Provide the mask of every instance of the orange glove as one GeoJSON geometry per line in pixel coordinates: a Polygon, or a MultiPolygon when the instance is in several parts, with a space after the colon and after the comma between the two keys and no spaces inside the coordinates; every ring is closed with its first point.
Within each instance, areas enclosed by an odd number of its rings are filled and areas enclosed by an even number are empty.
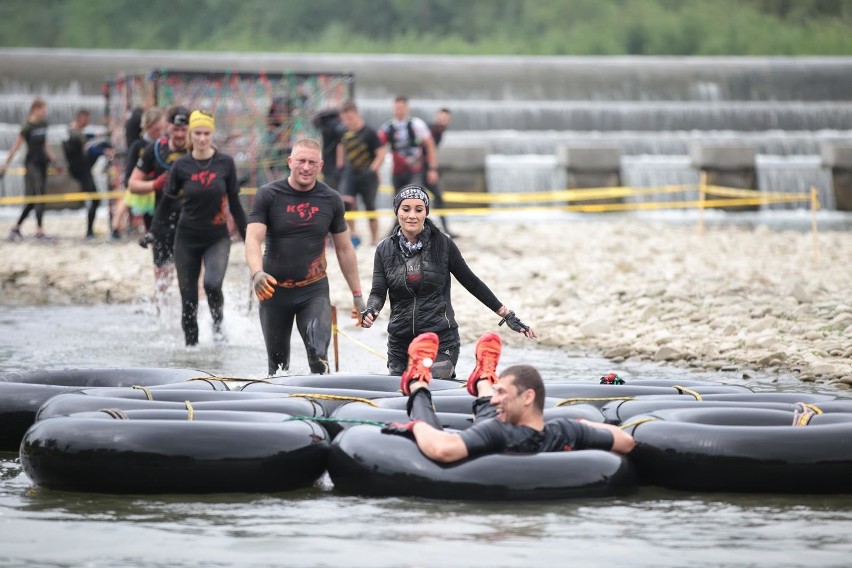
{"type": "Polygon", "coordinates": [[[266,273],[259,269],[252,277],[252,287],[259,301],[269,300],[275,291],[274,286],[278,283],[276,279],[267,273],[266,273]]]}

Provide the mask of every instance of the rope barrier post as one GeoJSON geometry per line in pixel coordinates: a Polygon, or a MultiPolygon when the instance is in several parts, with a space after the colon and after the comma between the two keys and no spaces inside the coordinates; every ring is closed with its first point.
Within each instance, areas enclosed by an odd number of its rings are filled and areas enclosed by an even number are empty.
{"type": "Polygon", "coordinates": [[[818,235],[817,212],[819,208],[819,200],[816,186],[811,186],[810,190],[810,194],[812,217],[812,229],[813,241],[812,245],[813,249],[813,262],[815,265],[818,261],[818,235]]]}
{"type": "Polygon", "coordinates": [[[704,214],[706,195],[707,173],[703,169],[700,174],[700,178],[698,190],[699,194],[697,232],[699,236],[704,234],[704,214]]]}
{"type": "Polygon", "coordinates": [[[335,361],[335,372],[339,372],[339,362],[338,339],[338,328],[337,313],[336,306],[331,306],[332,333],[333,343],[333,349],[335,361]]]}

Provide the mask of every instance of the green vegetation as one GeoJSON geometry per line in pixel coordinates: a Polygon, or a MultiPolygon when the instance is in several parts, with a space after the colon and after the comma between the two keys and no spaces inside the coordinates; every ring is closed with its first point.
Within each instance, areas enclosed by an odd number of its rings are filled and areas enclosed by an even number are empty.
{"type": "Polygon", "coordinates": [[[238,51],[510,55],[852,55],[852,0],[312,0],[148,0],[144,2],[125,0],[3,0],[0,4],[0,47],[24,47],[238,51]]]}

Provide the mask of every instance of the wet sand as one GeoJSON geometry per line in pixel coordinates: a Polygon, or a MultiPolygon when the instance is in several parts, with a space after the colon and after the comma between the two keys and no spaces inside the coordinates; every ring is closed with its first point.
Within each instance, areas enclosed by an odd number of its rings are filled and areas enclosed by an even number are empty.
{"type": "MultiPolygon", "coordinates": [[[[470,266],[520,318],[539,332],[538,344],[584,355],[602,355],[615,361],[646,360],[696,369],[743,372],[792,373],[803,381],[852,386],[852,234],[846,231],[820,232],[815,256],[813,236],[807,232],[735,227],[708,227],[701,236],[693,226],[624,218],[585,220],[544,220],[523,223],[502,218],[456,222],[452,229],[461,235],[457,242],[470,266]]],[[[0,240],[0,305],[85,304],[149,300],[153,289],[151,253],[130,240],[108,243],[104,237],[89,242],[81,238],[84,228],[83,213],[46,213],[45,229],[57,239],[52,242],[35,241],[33,220],[24,224],[25,241],[16,243],[0,240]]],[[[496,330],[499,319],[455,282],[452,297],[464,342],[474,342],[483,331],[496,330]]],[[[225,291],[247,289],[249,276],[242,243],[233,244],[225,291]]],[[[333,252],[328,250],[332,300],[344,316],[351,299],[333,252]]],[[[370,286],[374,248],[362,245],[357,251],[364,293],[370,286]]],[[[529,340],[500,327],[503,340],[515,346],[529,340]]],[[[384,327],[387,305],[377,325],[384,327]]]]}

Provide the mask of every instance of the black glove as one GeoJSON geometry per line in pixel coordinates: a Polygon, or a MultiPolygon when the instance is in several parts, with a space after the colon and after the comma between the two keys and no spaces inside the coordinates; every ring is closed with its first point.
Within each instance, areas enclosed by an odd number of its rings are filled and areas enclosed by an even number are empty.
{"type": "Polygon", "coordinates": [[[360,320],[362,325],[367,315],[371,315],[373,318],[373,320],[375,320],[379,313],[379,312],[372,308],[368,308],[360,312],[360,320]]]}
{"type": "Polygon", "coordinates": [[[409,421],[408,423],[389,423],[382,427],[381,432],[385,434],[399,435],[413,440],[414,438],[413,429],[415,424],[416,424],[422,421],[419,419],[409,421]]]}
{"type": "Polygon", "coordinates": [[[499,323],[498,325],[503,325],[505,322],[508,327],[514,331],[519,333],[523,333],[527,332],[531,328],[519,320],[516,316],[514,311],[510,311],[499,323]]]}
{"type": "Polygon", "coordinates": [[[154,242],[154,236],[150,232],[146,232],[145,234],[141,236],[138,240],[138,244],[143,248],[148,248],[148,245],[154,242]]]}

